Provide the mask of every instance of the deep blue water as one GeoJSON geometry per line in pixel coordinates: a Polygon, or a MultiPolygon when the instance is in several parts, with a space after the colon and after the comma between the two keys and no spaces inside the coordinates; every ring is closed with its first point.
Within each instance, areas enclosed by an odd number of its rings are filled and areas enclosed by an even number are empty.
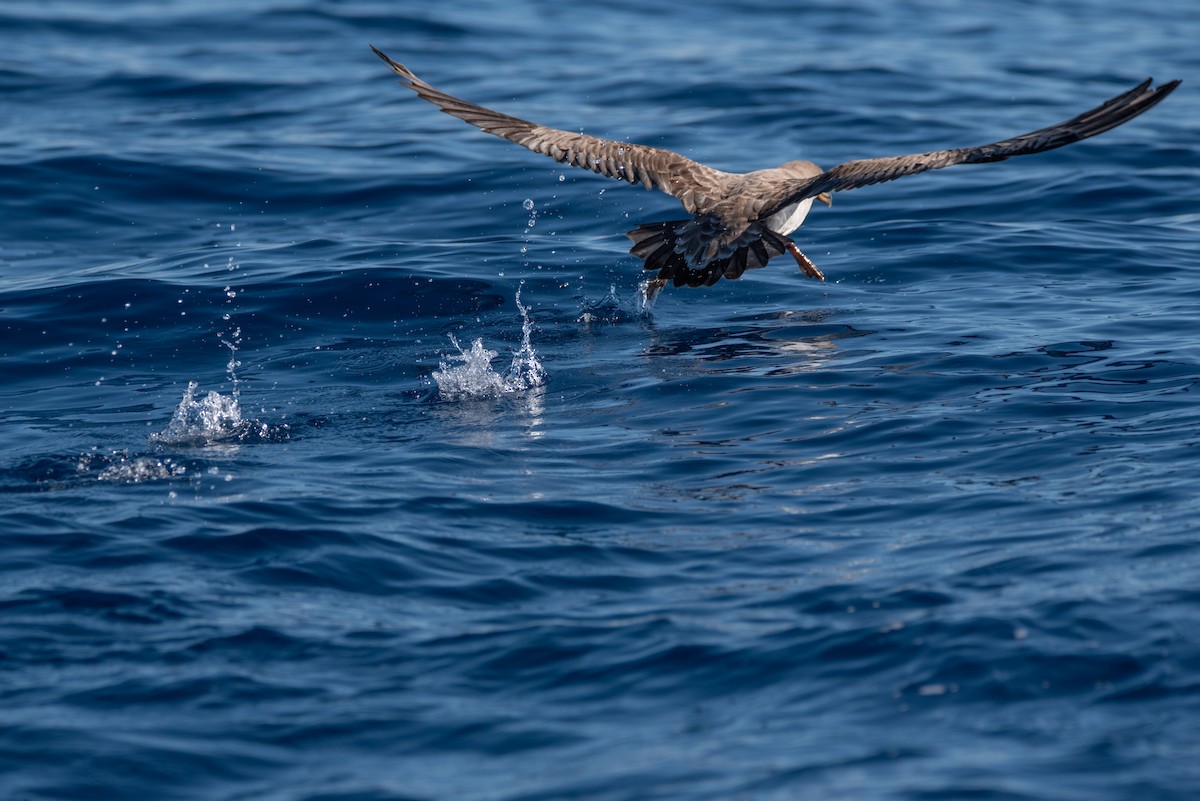
{"type": "Polygon", "coordinates": [[[1200,791],[1200,328],[1200,17],[1174,0],[970,3],[947,0],[607,3],[5,0],[0,22],[0,798],[19,799],[602,801],[666,799],[1194,799],[1200,791]],[[643,310],[625,229],[681,214],[672,199],[563,167],[447,118],[400,87],[367,46],[376,44],[443,89],[542,123],[674,149],[723,169],[749,170],[803,157],[819,163],[983,143],[1066,119],[1146,77],[1185,79],[1181,90],[1140,119],[1094,140],[1002,165],[963,167],[838,195],[795,235],[830,281],[807,281],[786,256],[736,282],[665,293],[643,310]],[[497,352],[493,372],[465,378],[500,382],[524,334],[518,288],[543,384],[475,399],[438,388],[434,372],[465,376],[451,338],[497,352]]]}

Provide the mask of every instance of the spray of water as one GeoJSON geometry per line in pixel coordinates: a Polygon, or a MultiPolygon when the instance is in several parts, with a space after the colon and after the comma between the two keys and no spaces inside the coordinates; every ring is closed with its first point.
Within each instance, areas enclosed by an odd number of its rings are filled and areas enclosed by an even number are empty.
{"type": "Polygon", "coordinates": [[[240,385],[236,370],[241,364],[236,355],[241,342],[241,329],[238,325],[230,331],[228,338],[222,337],[222,344],[229,350],[230,354],[226,367],[226,371],[231,384],[231,391],[235,401],[240,400],[240,385]]]}
{"type": "Polygon", "coordinates": [[[452,333],[450,338],[458,353],[441,359],[438,369],[433,372],[432,376],[438,387],[439,396],[445,400],[460,400],[474,398],[493,398],[506,394],[519,393],[544,384],[547,376],[531,342],[533,328],[528,309],[521,301],[519,287],[516,293],[516,305],[522,317],[522,343],[520,349],[514,353],[508,371],[502,375],[492,368],[491,363],[499,354],[485,347],[482,338],[475,339],[469,349],[464,349],[452,333]]]}
{"type": "Polygon", "coordinates": [[[638,289],[638,295],[636,303],[638,314],[645,317],[650,317],[661,286],[657,284],[653,278],[646,277],[639,282],[638,289]]]}
{"type": "Polygon", "coordinates": [[[597,324],[617,324],[650,317],[654,296],[647,293],[648,280],[640,283],[638,294],[628,302],[619,296],[615,285],[610,285],[608,292],[603,298],[595,301],[584,299],[581,303],[581,310],[577,321],[585,326],[597,324]]]}
{"type": "MultiPolygon", "coordinates": [[[[237,290],[227,284],[222,291],[226,297],[226,310],[221,317],[230,325],[218,338],[229,352],[226,370],[232,392],[227,396],[212,390],[202,397],[197,397],[198,384],[194,380],[190,382],[166,429],[148,436],[151,443],[175,445],[199,445],[226,442],[281,440],[287,438],[287,426],[272,426],[243,416],[241,406],[238,352],[242,342],[242,329],[232,319],[237,290]]],[[[231,272],[237,270],[239,265],[231,256],[226,267],[231,272]]]]}
{"type": "Polygon", "coordinates": [[[165,431],[150,434],[149,439],[150,443],[177,445],[209,444],[219,442],[278,439],[281,433],[264,423],[243,417],[238,398],[233,394],[226,396],[212,390],[202,397],[197,398],[198,383],[191,380],[165,431]]]}
{"type": "MultiPolygon", "coordinates": [[[[138,456],[125,453],[114,453],[110,460],[95,476],[96,480],[117,483],[136,483],[182,477],[187,473],[187,467],[169,458],[162,459],[150,456],[138,456]]],[[[81,473],[89,470],[94,459],[81,459],[78,468],[81,473]]]]}
{"type": "Polygon", "coordinates": [[[533,200],[528,198],[523,201],[523,209],[530,213],[523,233],[524,241],[520,249],[521,254],[527,254],[528,252],[530,241],[529,237],[530,233],[537,223],[537,211],[533,200]]]}

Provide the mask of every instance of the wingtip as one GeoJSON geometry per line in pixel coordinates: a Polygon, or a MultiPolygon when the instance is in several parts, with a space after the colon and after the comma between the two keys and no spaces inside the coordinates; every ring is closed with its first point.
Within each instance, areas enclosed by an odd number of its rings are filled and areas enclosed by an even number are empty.
{"type": "Polygon", "coordinates": [[[1173,91],[1182,83],[1182,79],[1173,79],[1158,86],[1155,91],[1165,96],[1173,91]]]}
{"type": "Polygon", "coordinates": [[[402,78],[408,81],[414,81],[416,77],[408,68],[392,59],[379,49],[373,45],[369,45],[370,49],[382,60],[387,64],[392,71],[402,78]]]}
{"type": "MultiPolygon", "coordinates": [[[[1160,84],[1152,88],[1144,88],[1139,99],[1141,102],[1143,111],[1157,104],[1163,100],[1175,90],[1181,83],[1181,79],[1174,79],[1160,84]]],[[[1150,84],[1151,79],[1149,79],[1141,86],[1146,87],[1150,84]]]]}
{"type": "Polygon", "coordinates": [[[1153,82],[1153,77],[1148,77],[1136,88],[1144,93],[1152,94],[1164,97],[1176,89],[1182,83],[1181,79],[1175,79],[1164,82],[1156,86],[1151,86],[1153,82]]]}

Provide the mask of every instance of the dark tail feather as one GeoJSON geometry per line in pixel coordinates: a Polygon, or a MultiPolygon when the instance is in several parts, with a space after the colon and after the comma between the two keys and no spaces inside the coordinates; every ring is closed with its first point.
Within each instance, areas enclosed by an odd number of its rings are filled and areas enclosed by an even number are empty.
{"type": "Polygon", "coordinates": [[[728,256],[713,259],[703,264],[689,266],[685,254],[677,250],[681,228],[694,221],[690,219],[649,223],[641,225],[626,234],[634,243],[629,252],[645,261],[644,269],[658,271],[658,279],[671,282],[676,286],[710,286],[722,278],[732,280],[738,278],[748,269],[755,269],[765,266],[770,259],[787,252],[789,239],[764,227],[753,226],[739,240],[748,242],[728,256]]]}

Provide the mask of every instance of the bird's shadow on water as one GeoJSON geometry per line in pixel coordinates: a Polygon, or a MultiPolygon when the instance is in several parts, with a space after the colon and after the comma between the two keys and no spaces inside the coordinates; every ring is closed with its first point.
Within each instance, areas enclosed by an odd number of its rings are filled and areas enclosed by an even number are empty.
{"type": "Polygon", "coordinates": [[[752,315],[731,319],[729,324],[706,328],[692,327],[655,330],[643,353],[649,357],[689,355],[705,362],[721,362],[753,357],[796,356],[823,357],[838,351],[838,341],[872,335],[874,331],[831,321],[837,312],[826,309],[776,313],[768,315],[752,315]]]}

